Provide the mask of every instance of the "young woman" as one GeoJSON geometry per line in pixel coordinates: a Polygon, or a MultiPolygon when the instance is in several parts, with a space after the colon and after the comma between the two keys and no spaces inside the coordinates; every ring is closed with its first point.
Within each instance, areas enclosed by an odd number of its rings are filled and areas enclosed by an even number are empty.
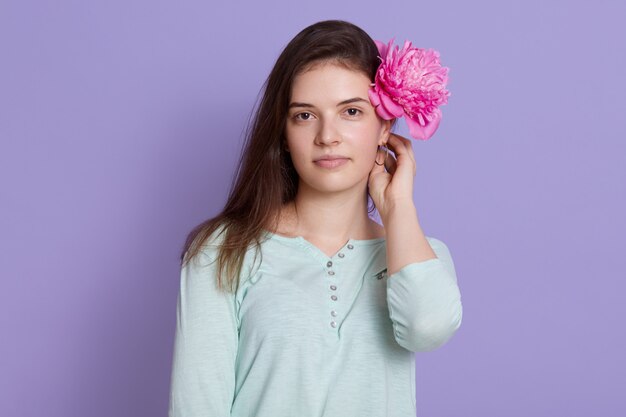
{"type": "Polygon", "coordinates": [[[263,96],[248,134],[236,180],[222,213],[193,229],[183,249],[169,408],[169,417],[309,417],[415,417],[415,352],[435,349],[450,339],[462,322],[462,304],[453,262],[447,246],[441,240],[423,235],[412,196],[415,161],[410,140],[390,132],[396,120],[380,119],[367,95],[380,61],[376,44],[361,28],[342,20],[321,21],[302,30],[283,50],[265,84],[263,96]],[[378,210],[383,226],[369,218],[371,201],[378,210]],[[384,146],[394,152],[398,160],[380,149],[384,146]]]}

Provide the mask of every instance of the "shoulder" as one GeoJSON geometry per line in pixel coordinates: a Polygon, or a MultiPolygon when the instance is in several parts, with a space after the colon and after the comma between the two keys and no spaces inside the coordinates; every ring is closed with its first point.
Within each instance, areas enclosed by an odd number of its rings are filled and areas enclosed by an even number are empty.
{"type": "Polygon", "coordinates": [[[225,235],[225,228],[223,224],[220,224],[210,235],[203,237],[198,234],[194,239],[185,252],[183,265],[187,265],[192,264],[197,265],[200,260],[204,261],[216,258],[225,235]],[[194,256],[190,257],[190,252],[193,247],[194,256]]]}
{"type": "MultiPolygon", "coordinates": [[[[235,253],[223,253],[223,245],[227,230],[222,224],[214,232],[199,244],[198,250],[193,258],[189,259],[183,267],[188,280],[190,279],[207,283],[211,282],[216,286],[218,282],[218,275],[222,275],[222,285],[226,285],[226,279],[230,267],[236,267],[237,263],[237,259],[233,257],[228,258],[228,256],[235,256],[235,253]]],[[[258,270],[260,265],[261,256],[259,248],[254,244],[249,244],[244,252],[241,267],[238,271],[238,277],[239,285],[244,284],[254,277],[258,270]]]]}

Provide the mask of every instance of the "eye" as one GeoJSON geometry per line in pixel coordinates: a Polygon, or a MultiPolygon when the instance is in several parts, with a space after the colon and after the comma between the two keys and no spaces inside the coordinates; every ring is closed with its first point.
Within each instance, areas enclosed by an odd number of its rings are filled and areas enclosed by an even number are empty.
{"type": "Polygon", "coordinates": [[[303,112],[301,113],[297,113],[299,114],[294,115],[294,119],[299,120],[308,120],[308,117],[303,119],[299,119],[299,116],[302,115],[309,115],[311,114],[307,112],[303,112]]]}
{"type": "Polygon", "coordinates": [[[346,110],[348,111],[353,110],[357,112],[357,113],[351,114],[349,115],[354,116],[358,115],[358,113],[362,113],[363,112],[359,109],[355,108],[350,108],[346,110]]]}
{"type": "MultiPolygon", "coordinates": [[[[295,114],[293,117],[294,119],[299,120],[306,121],[310,119],[311,114],[307,112],[300,112],[302,113],[295,114]],[[300,117],[304,115],[308,116],[306,117],[300,117]]],[[[350,108],[345,111],[351,112],[349,111],[353,112],[348,114],[354,117],[359,115],[359,113],[363,113],[360,109],[354,108],[350,108]]]]}

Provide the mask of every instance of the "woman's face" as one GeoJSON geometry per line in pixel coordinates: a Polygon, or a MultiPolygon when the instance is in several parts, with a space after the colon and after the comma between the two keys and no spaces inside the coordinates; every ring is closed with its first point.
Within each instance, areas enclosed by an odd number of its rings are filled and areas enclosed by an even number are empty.
{"type": "Polygon", "coordinates": [[[391,122],[380,118],[376,113],[368,98],[369,78],[361,72],[352,70],[330,63],[325,63],[295,77],[293,85],[285,130],[287,144],[294,166],[300,177],[300,181],[314,189],[323,192],[336,192],[359,186],[365,187],[377,154],[377,146],[385,144],[388,138],[391,122]],[[326,167],[314,161],[326,155],[339,155],[345,158],[342,164],[334,167],[326,167]]]}

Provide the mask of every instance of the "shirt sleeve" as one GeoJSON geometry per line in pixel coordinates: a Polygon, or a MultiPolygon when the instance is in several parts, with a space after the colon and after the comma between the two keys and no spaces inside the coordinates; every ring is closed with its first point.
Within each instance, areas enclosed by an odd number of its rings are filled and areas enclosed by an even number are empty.
{"type": "Polygon", "coordinates": [[[222,292],[217,288],[216,271],[217,262],[201,251],[199,255],[181,268],[179,292],[177,302],[175,340],[171,376],[169,406],[169,417],[226,417],[230,415],[235,389],[235,370],[238,341],[238,327],[235,307],[234,294],[222,292]]]}
{"type": "Polygon", "coordinates": [[[462,320],[462,311],[461,296],[457,281],[455,267],[449,250],[446,244],[439,239],[426,237],[438,258],[409,264],[387,278],[387,301],[395,338],[398,344],[410,351],[431,351],[446,343],[460,327],[462,320]]]}

